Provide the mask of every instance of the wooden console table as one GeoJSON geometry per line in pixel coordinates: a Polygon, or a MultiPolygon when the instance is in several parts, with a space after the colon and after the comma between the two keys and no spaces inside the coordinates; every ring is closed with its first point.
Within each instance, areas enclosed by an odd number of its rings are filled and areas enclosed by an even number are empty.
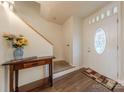
{"type": "Polygon", "coordinates": [[[12,92],[16,91],[17,93],[19,91],[18,82],[18,80],[19,70],[33,67],[44,65],[48,64],[49,66],[49,73],[48,82],[51,87],[53,85],[53,81],[52,66],[52,59],[55,57],[49,56],[45,57],[34,57],[26,58],[18,60],[12,60],[1,65],[5,66],[9,66],[9,91],[12,92]],[[15,80],[14,77],[14,72],[15,74],[15,80]],[[14,87],[15,84],[15,89],[14,87]]]}

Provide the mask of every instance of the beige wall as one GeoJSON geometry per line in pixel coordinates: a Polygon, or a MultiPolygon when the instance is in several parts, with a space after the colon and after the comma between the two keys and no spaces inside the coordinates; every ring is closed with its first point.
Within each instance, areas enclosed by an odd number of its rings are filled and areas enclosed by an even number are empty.
{"type": "MultiPolygon", "coordinates": [[[[36,33],[34,32],[16,16],[10,11],[9,10],[5,8],[0,5],[0,46],[1,44],[0,49],[1,53],[0,54],[0,65],[5,62],[13,58],[12,53],[13,55],[13,49],[10,47],[8,45],[4,39],[3,40],[2,36],[4,32],[9,32],[15,34],[21,34],[25,36],[28,40],[29,41],[29,45],[24,48],[24,57],[35,56],[52,56],[53,54],[53,46],[50,44],[44,39],[36,33]]],[[[34,81],[41,78],[45,77],[48,74],[45,74],[47,68],[40,67],[36,68],[28,69],[20,71],[21,76],[19,78],[19,85],[24,85],[22,84],[28,83],[32,81],[34,81]]],[[[7,88],[9,86],[3,86],[6,85],[8,79],[7,78],[8,72],[5,71],[5,67],[4,69],[1,65],[0,68],[0,91],[8,91],[7,88]]]]}
{"type": "Polygon", "coordinates": [[[16,6],[16,14],[17,14],[27,21],[30,24],[38,31],[50,41],[53,43],[54,49],[54,56],[57,58],[54,60],[64,60],[63,45],[63,41],[64,43],[63,39],[62,30],[62,26],[48,21],[41,17],[40,15],[40,11],[39,9],[41,8],[37,7],[33,6],[34,5],[27,6],[22,4],[21,6],[16,6]]]}

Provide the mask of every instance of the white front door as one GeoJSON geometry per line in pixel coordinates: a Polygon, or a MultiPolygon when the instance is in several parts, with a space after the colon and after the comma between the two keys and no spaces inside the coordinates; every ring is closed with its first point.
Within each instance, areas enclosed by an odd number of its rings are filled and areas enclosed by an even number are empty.
{"type": "Polygon", "coordinates": [[[117,14],[113,15],[93,24],[89,24],[87,27],[87,24],[83,24],[85,25],[83,26],[85,31],[83,36],[85,37],[83,39],[84,43],[83,41],[84,46],[83,50],[84,54],[83,52],[84,58],[84,66],[89,67],[104,75],[109,77],[113,79],[117,79],[117,15],[115,15],[117,14]],[[105,50],[104,48],[103,53],[99,53],[99,52],[98,50],[98,54],[95,47],[95,39],[96,33],[97,31],[95,30],[100,29],[98,28],[103,29],[104,33],[105,32],[106,41],[105,50]]]}

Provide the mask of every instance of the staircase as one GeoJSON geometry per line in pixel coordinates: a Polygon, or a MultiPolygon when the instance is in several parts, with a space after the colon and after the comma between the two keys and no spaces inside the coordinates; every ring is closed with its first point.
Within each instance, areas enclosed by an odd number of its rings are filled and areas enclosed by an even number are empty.
{"type": "Polygon", "coordinates": [[[55,72],[53,73],[58,73],[72,68],[74,67],[70,65],[70,64],[63,60],[59,61],[54,61],[54,67],[53,65],[54,69],[53,71],[55,72]]]}
{"type": "MultiPolygon", "coordinates": [[[[40,33],[38,32],[40,31],[38,31],[31,25],[22,17],[21,17],[18,15],[17,16],[28,26],[35,32],[42,37],[53,46],[53,43],[46,38],[45,36],[40,33]]],[[[16,11],[15,6],[13,10],[13,11],[18,14],[17,10],[16,11]]]]}
{"type": "MultiPolygon", "coordinates": [[[[36,21],[43,21],[39,19],[41,19],[40,13],[39,12],[41,11],[37,12],[39,11],[35,11],[34,14],[36,12],[36,14],[33,15],[33,12],[31,13],[27,14],[29,13],[24,13],[20,10],[19,9],[19,7],[17,6],[15,6],[14,11],[17,16],[28,26],[35,32],[42,37],[53,46],[55,45],[49,40],[45,37],[46,36],[39,32],[41,31],[38,31],[38,27],[36,27],[34,26],[35,23],[35,22],[38,22],[36,21]],[[34,22],[34,23],[34,24],[31,23],[32,22],[34,22]],[[20,13],[19,10],[20,11],[22,12],[20,13]],[[31,16],[30,17],[30,18],[27,17],[31,16]],[[36,20],[34,21],[31,20],[36,20]],[[38,18],[39,20],[37,20],[38,18]]],[[[60,61],[54,62],[54,73],[56,73],[67,70],[73,68],[73,67],[63,60],[64,61],[58,60],[60,61]]],[[[35,24],[39,24],[37,23],[35,24]]]]}

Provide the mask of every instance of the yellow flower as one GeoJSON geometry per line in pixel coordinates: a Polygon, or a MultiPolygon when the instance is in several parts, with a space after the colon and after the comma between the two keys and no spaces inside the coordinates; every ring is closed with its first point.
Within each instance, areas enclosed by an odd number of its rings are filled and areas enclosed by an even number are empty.
{"type": "Polygon", "coordinates": [[[7,33],[7,32],[2,35],[4,36],[9,36],[10,34],[11,33],[7,33]]]}

